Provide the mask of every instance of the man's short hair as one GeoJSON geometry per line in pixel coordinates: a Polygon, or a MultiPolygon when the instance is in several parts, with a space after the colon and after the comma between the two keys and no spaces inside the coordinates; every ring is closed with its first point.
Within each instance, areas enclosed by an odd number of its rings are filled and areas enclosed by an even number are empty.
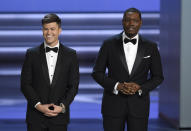
{"type": "Polygon", "coordinates": [[[134,8],[130,8],[126,10],[123,15],[123,18],[125,18],[126,13],[130,12],[134,12],[139,14],[139,17],[141,21],[142,19],[141,13],[138,9],[134,8]]]}
{"type": "Polygon", "coordinates": [[[55,22],[58,24],[59,28],[61,28],[61,19],[55,14],[52,13],[50,14],[45,15],[43,19],[42,20],[42,25],[50,23],[55,22]]]}

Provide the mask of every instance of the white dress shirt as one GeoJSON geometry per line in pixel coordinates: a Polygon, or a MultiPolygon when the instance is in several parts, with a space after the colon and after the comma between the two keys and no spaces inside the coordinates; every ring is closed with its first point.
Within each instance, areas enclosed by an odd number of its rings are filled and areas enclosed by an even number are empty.
{"type": "Polygon", "coordinates": [[[125,44],[124,41],[125,38],[130,39],[130,38],[127,37],[123,31],[123,46],[126,60],[127,66],[128,64],[129,75],[130,75],[134,64],[137,53],[138,43],[138,34],[134,37],[132,39],[137,39],[136,44],[135,45],[130,42],[129,42],[125,44]]]}
{"type": "MultiPolygon", "coordinates": [[[[58,52],[57,53],[51,50],[52,51],[46,52],[46,50],[45,50],[46,56],[46,58],[48,70],[50,82],[51,85],[53,78],[55,69],[58,55],[58,52]]],[[[46,44],[45,40],[44,42],[44,49],[47,49],[45,48],[47,47],[51,48],[58,47],[58,51],[59,51],[59,41],[56,46],[52,47],[46,44]]],[[[35,106],[35,107],[39,104],[41,104],[41,102],[38,102],[35,106]]]]}
{"type": "MultiPolygon", "coordinates": [[[[137,53],[138,45],[139,36],[138,33],[135,37],[131,38],[132,39],[137,39],[136,42],[136,44],[135,45],[130,42],[126,43],[124,43],[124,39],[127,38],[128,40],[129,38],[130,40],[130,38],[126,36],[125,32],[122,33],[123,47],[124,51],[127,65],[128,67],[129,75],[130,75],[133,68],[133,67],[137,53]]],[[[113,92],[113,93],[117,95],[118,93],[117,87],[119,83],[118,81],[115,85],[113,92]]]]}
{"type": "MultiPolygon", "coordinates": [[[[48,69],[49,76],[50,82],[51,85],[53,78],[56,65],[58,54],[58,52],[55,52],[51,50],[52,51],[46,52],[45,50],[46,54],[46,58],[48,69]]],[[[46,48],[47,47],[51,48],[58,47],[59,50],[59,41],[58,44],[56,46],[52,47],[51,47],[44,42],[44,47],[46,48]]]]}

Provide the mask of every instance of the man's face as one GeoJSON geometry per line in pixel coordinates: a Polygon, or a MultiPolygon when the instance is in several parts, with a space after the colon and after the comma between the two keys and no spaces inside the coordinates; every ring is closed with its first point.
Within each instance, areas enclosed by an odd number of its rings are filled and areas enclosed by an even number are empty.
{"type": "Polygon", "coordinates": [[[51,22],[53,23],[44,24],[43,27],[43,36],[45,40],[46,43],[50,46],[55,46],[58,42],[58,38],[62,30],[63,29],[59,28],[58,24],[55,22],[51,22]]]}
{"type": "Polygon", "coordinates": [[[131,38],[135,36],[138,32],[142,24],[142,20],[140,18],[138,13],[134,12],[127,12],[124,17],[122,23],[123,23],[123,27],[126,35],[131,38]]]}

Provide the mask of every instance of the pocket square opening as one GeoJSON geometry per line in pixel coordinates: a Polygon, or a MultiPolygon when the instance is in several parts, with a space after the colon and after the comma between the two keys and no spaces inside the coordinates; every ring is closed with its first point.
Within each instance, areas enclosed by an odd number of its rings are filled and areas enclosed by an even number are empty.
{"type": "Polygon", "coordinates": [[[148,56],[142,57],[145,58],[150,58],[151,56],[150,55],[148,56]]]}

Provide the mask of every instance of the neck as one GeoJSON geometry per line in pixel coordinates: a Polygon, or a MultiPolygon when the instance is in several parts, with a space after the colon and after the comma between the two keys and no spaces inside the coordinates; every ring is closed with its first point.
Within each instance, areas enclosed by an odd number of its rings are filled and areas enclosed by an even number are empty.
{"type": "Polygon", "coordinates": [[[48,43],[46,42],[47,45],[51,47],[55,47],[58,43],[58,41],[54,43],[48,43]]]}
{"type": "Polygon", "coordinates": [[[127,37],[129,37],[131,39],[137,35],[138,34],[129,34],[125,33],[127,37]]]}

